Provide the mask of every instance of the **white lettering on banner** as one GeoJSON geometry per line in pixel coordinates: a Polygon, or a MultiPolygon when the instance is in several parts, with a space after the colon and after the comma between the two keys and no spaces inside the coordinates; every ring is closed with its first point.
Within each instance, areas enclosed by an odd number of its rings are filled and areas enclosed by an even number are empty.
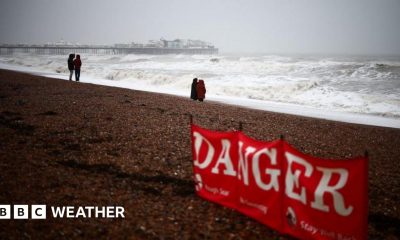
{"type": "Polygon", "coordinates": [[[302,226],[300,227],[306,231],[310,232],[311,235],[313,235],[317,233],[318,232],[318,228],[317,228],[314,226],[303,221],[301,221],[300,225],[302,226]]]}
{"type": "Polygon", "coordinates": [[[265,173],[268,175],[271,175],[271,179],[269,184],[266,184],[262,181],[260,172],[259,165],[260,156],[263,154],[267,155],[271,161],[272,166],[273,165],[277,165],[277,151],[276,149],[272,149],[270,150],[266,148],[263,148],[254,154],[253,159],[253,174],[256,181],[256,184],[262,189],[267,191],[273,188],[274,190],[278,192],[279,190],[278,176],[280,175],[281,171],[276,169],[265,169],[265,173]]]}
{"type": "Polygon", "coordinates": [[[216,195],[218,194],[224,196],[229,196],[230,192],[229,191],[222,188],[213,187],[209,186],[206,184],[205,183],[204,189],[213,194],[216,195]]]}
{"type": "Polygon", "coordinates": [[[338,233],[337,240],[356,240],[356,238],[352,236],[347,236],[340,233],[338,233]]]}
{"type": "Polygon", "coordinates": [[[256,208],[257,209],[263,213],[264,215],[267,214],[268,208],[268,207],[261,204],[255,203],[241,197],[240,198],[239,200],[241,204],[246,205],[250,207],[256,208]]]}
{"type": "Polygon", "coordinates": [[[211,143],[199,133],[197,132],[193,132],[193,136],[195,137],[195,141],[194,146],[195,146],[196,158],[194,161],[194,165],[200,168],[200,169],[204,169],[205,168],[211,163],[215,150],[211,143]],[[199,162],[199,156],[200,148],[203,142],[204,140],[207,144],[209,148],[208,151],[205,161],[202,163],[199,162]]]}
{"type": "MultiPolygon", "coordinates": [[[[334,206],[335,210],[339,215],[343,216],[347,216],[351,214],[353,207],[349,206],[346,210],[343,196],[337,191],[345,186],[347,182],[348,175],[348,171],[345,169],[334,169],[319,167],[315,168],[323,173],[322,177],[314,193],[314,202],[311,203],[311,207],[325,212],[329,212],[329,206],[325,205],[324,202],[323,197],[325,193],[331,193],[333,197],[334,206]],[[338,183],[334,186],[330,186],[328,185],[332,177],[332,173],[336,173],[340,175],[338,183]]],[[[299,188],[299,177],[302,171],[298,170],[295,170],[294,175],[291,168],[293,162],[299,163],[305,167],[305,172],[303,176],[310,177],[313,171],[313,166],[303,159],[294,155],[290,153],[286,152],[285,155],[288,161],[288,169],[286,175],[286,193],[288,197],[299,200],[305,205],[307,201],[305,193],[305,188],[301,186],[301,191],[300,195],[294,192],[294,185],[299,188]]]]}
{"type": "Polygon", "coordinates": [[[225,165],[224,175],[236,176],[236,172],[233,167],[232,161],[229,154],[231,145],[230,141],[226,139],[222,139],[221,141],[222,145],[222,150],[217,162],[213,168],[211,172],[215,174],[218,174],[219,172],[218,166],[221,164],[225,165]]]}
{"type": "Polygon", "coordinates": [[[242,141],[239,141],[239,156],[238,169],[239,173],[238,175],[238,179],[241,180],[243,175],[243,183],[247,186],[249,185],[248,174],[248,160],[249,154],[254,153],[256,149],[252,147],[248,147],[246,148],[244,158],[242,153],[243,143],[242,141]]]}
{"type": "MultiPolygon", "coordinates": [[[[225,138],[221,140],[222,149],[218,159],[211,171],[213,174],[219,174],[219,167],[221,164],[225,166],[224,175],[233,176],[237,176],[241,180],[243,175],[243,181],[245,185],[249,185],[248,176],[248,155],[255,152],[255,148],[249,146],[245,150],[245,155],[243,159],[243,152],[242,154],[243,143],[239,141],[239,173],[238,175],[232,163],[232,161],[229,152],[230,152],[231,142],[225,138]]],[[[278,169],[265,169],[265,174],[271,176],[271,181],[267,184],[262,181],[259,163],[261,155],[264,154],[270,158],[272,166],[277,164],[277,149],[271,149],[263,148],[254,154],[253,159],[252,170],[257,186],[264,190],[274,189],[275,191],[279,191],[278,175],[282,172],[278,169]]],[[[203,136],[197,132],[193,132],[196,158],[193,164],[201,169],[205,169],[211,164],[215,151],[214,146],[203,136]],[[206,157],[204,161],[200,164],[199,153],[200,149],[203,142],[204,142],[208,145],[208,149],[206,157]]]]}
{"type": "Polygon", "coordinates": [[[230,192],[224,189],[220,188],[219,187],[219,191],[221,195],[225,196],[229,196],[230,192]]]}
{"type": "Polygon", "coordinates": [[[319,228],[315,226],[310,223],[304,222],[306,221],[301,221],[300,223],[300,227],[304,230],[308,232],[312,235],[319,234],[325,239],[347,240],[356,240],[356,238],[352,236],[346,236],[340,233],[333,231],[320,228],[319,228]]]}
{"type": "Polygon", "coordinates": [[[334,169],[319,167],[315,168],[323,173],[322,178],[319,183],[315,191],[315,195],[314,202],[311,203],[311,207],[318,209],[322,211],[329,212],[329,206],[325,205],[323,201],[323,197],[325,193],[331,193],[333,197],[334,207],[337,213],[342,216],[346,216],[350,215],[353,210],[352,205],[345,209],[344,197],[336,190],[338,190],[344,187],[347,181],[348,177],[348,171],[345,169],[334,169]],[[339,180],[335,186],[328,186],[333,173],[336,173],[340,175],[339,180]]]}
{"type": "Polygon", "coordinates": [[[286,191],[285,191],[287,196],[293,199],[298,200],[304,204],[306,204],[306,189],[303,187],[301,187],[300,194],[294,192],[294,187],[299,188],[299,179],[301,172],[300,170],[295,170],[294,174],[292,171],[292,163],[295,162],[305,167],[305,171],[304,175],[307,177],[310,177],[312,173],[313,169],[311,165],[303,159],[294,155],[290,153],[286,152],[285,155],[287,159],[288,163],[288,167],[285,180],[286,186],[286,191]]]}
{"type": "Polygon", "coordinates": [[[205,185],[205,189],[209,192],[213,193],[214,194],[218,194],[219,193],[218,188],[214,188],[209,186],[206,184],[205,185]]]}
{"type": "Polygon", "coordinates": [[[202,178],[200,174],[195,174],[195,181],[196,185],[195,187],[196,191],[200,191],[203,187],[203,185],[202,178]]]}
{"type": "MultiPolygon", "coordinates": [[[[214,164],[211,170],[212,174],[220,174],[220,164],[226,168],[222,171],[223,175],[236,177],[243,182],[245,186],[249,186],[249,173],[252,174],[256,184],[259,188],[265,191],[273,190],[279,192],[279,177],[281,177],[281,170],[272,168],[260,169],[260,159],[263,154],[268,158],[272,166],[278,166],[277,157],[278,153],[276,148],[264,148],[257,151],[253,146],[248,146],[244,149],[244,143],[238,140],[238,159],[237,166],[233,164],[232,159],[230,155],[231,143],[228,139],[221,139],[221,148],[216,164],[212,163],[215,152],[215,148],[210,141],[198,132],[193,132],[195,156],[194,166],[203,169],[207,168],[210,164],[214,164]],[[199,153],[202,146],[203,142],[209,146],[204,159],[199,159],[199,153]],[[268,183],[262,180],[263,175],[271,177],[268,183]],[[252,160],[252,170],[249,169],[249,160],[252,160]]],[[[315,169],[323,174],[314,192],[314,198],[310,205],[314,209],[328,213],[332,209],[324,201],[324,194],[330,194],[333,199],[333,208],[338,215],[345,216],[349,216],[353,211],[353,206],[345,204],[345,200],[339,190],[346,186],[348,178],[348,170],[341,168],[327,168],[316,166],[315,169]],[[334,174],[339,175],[339,180],[335,185],[331,186],[329,184],[334,174]]],[[[286,151],[284,154],[287,162],[287,167],[285,175],[285,193],[288,197],[299,201],[305,205],[309,204],[310,200],[307,199],[305,187],[300,184],[300,176],[310,178],[314,171],[314,167],[304,159],[286,151]],[[300,165],[294,168],[294,164],[300,165]]],[[[219,193],[218,188],[214,190],[206,185],[206,189],[214,194],[219,193]]]]}

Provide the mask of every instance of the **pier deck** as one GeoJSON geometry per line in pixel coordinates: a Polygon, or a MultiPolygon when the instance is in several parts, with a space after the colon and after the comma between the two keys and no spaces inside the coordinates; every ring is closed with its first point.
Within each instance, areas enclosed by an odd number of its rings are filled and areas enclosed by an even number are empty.
{"type": "Polygon", "coordinates": [[[31,53],[45,55],[66,55],[72,53],[83,54],[81,53],[98,55],[105,54],[109,55],[128,54],[150,54],[154,55],[171,54],[218,54],[218,48],[170,48],[142,47],[136,48],[132,47],[123,47],[101,46],[102,47],[94,46],[39,46],[31,45],[27,46],[11,45],[0,45],[0,55],[11,55],[17,53],[31,53]]]}

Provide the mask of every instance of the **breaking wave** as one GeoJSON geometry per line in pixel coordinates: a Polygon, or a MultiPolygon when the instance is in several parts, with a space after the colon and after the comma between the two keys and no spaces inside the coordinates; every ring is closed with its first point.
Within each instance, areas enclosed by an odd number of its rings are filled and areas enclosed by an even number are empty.
{"type": "MultiPolygon", "coordinates": [[[[114,81],[123,81],[129,84],[146,86],[155,91],[162,89],[170,89],[185,95],[190,91],[190,86],[193,78],[197,77],[205,80],[207,89],[207,96],[223,96],[298,104],[330,110],[361,113],[385,116],[400,119],[400,59],[335,58],[262,55],[249,56],[227,55],[210,56],[206,55],[110,55],[96,56],[82,56],[82,77],[87,76],[114,81]]],[[[35,69],[67,74],[66,57],[27,55],[22,54],[13,56],[0,56],[0,63],[31,67],[35,69]]]]}

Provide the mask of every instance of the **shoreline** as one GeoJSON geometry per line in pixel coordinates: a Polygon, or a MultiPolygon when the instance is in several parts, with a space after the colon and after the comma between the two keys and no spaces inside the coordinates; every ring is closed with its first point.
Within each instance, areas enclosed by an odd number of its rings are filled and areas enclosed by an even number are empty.
{"type": "Polygon", "coordinates": [[[399,238],[400,210],[397,206],[400,194],[400,129],[346,123],[264,111],[207,101],[200,103],[184,97],[60,80],[0,69],[0,134],[1,150],[0,161],[2,172],[0,184],[0,202],[4,204],[39,204],[72,206],[119,205],[125,208],[126,218],[118,220],[96,219],[77,220],[51,219],[44,221],[26,221],[23,225],[21,220],[0,221],[0,237],[62,238],[210,238],[216,238],[289,239],[255,221],[229,209],[204,201],[195,195],[193,182],[189,122],[189,115],[194,115],[194,123],[205,128],[224,131],[239,128],[239,122],[243,122],[243,133],[256,139],[273,140],[284,134],[285,140],[301,151],[321,158],[340,159],[363,155],[366,149],[369,153],[369,238],[399,238]]]}
{"type": "MultiPolygon", "coordinates": [[[[298,116],[308,117],[327,120],[374,126],[395,128],[400,129],[400,120],[392,117],[387,117],[376,115],[361,113],[356,113],[321,109],[309,106],[299,105],[291,103],[277,102],[268,101],[253,99],[239,99],[234,97],[224,96],[211,96],[207,95],[205,100],[219,103],[241,107],[277,113],[290,114],[298,116]]],[[[122,80],[120,81],[115,81],[95,78],[86,76],[83,80],[83,83],[88,83],[105,86],[122,88],[134,90],[151,92],[156,94],[159,93],[168,94],[176,96],[185,97],[188,95],[171,89],[164,90],[154,89],[154,87],[134,85],[130,82],[122,80]]],[[[69,80],[66,74],[39,71],[36,71],[27,67],[4,64],[0,64],[0,69],[15,71],[46,77],[57,79],[69,80]]]]}

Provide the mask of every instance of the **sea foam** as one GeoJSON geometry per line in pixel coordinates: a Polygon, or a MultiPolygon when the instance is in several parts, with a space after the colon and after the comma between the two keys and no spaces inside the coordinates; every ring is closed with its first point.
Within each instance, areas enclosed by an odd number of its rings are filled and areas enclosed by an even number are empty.
{"type": "MultiPolygon", "coordinates": [[[[280,111],[297,114],[338,120],[326,113],[331,112],[342,114],[356,114],[361,118],[374,117],[375,121],[384,119],[396,122],[392,124],[385,124],[362,122],[367,124],[382,125],[400,128],[400,59],[386,59],[351,57],[344,58],[275,56],[271,55],[261,56],[217,55],[219,56],[198,55],[81,55],[83,64],[81,80],[108,85],[189,96],[191,83],[194,76],[205,80],[207,91],[206,98],[266,110],[280,110],[274,106],[279,103],[285,110],[280,111]],[[308,109],[300,112],[299,108],[308,109]]],[[[19,54],[10,56],[0,56],[0,63],[2,68],[10,68],[39,73],[46,75],[66,76],[69,72],[67,68],[67,56],[19,54]]]]}

